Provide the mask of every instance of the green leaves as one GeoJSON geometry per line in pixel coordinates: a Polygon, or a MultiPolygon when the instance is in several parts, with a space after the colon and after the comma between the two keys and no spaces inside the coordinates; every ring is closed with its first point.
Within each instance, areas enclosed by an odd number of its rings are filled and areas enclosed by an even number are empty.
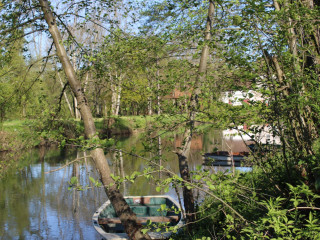
{"type": "Polygon", "coordinates": [[[141,229],[141,231],[144,235],[145,234],[149,231],[150,231],[150,228],[145,228],[141,229]]]}
{"type": "Polygon", "coordinates": [[[101,187],[102,185],[102,184],[99,180],[95,180],[95,179],[89,176],[89,180],[94,184],[94,187],[101,187]]]}
{"type": "Polygon", "coordinates": [[[73,176],[70,180],[69,184],[72,185],[74,185],[78,183],[78,178],[74,176],[73,176]]]}
{"type": "Polygon", "coordinates": [[[75,176],[74,176],[70,179],[69,184],[68,190],[72,190],[74,188],[79,191],[83,190],[82,186],[79,185],[78,178],[75,176]]]}
{"type": "Polygon", "coordinates": [[[72,190],[74,189],[78,191],[84,191],[89,189],[93,187],[102,187],[102,183],[97,179],[96,181],[93,177],[89,176],[89,184],[87,185],[81,185],[79,181],[78,177],[74,176],[70,178],[69,185],[68,190],[72,190]]]}
{"type": "Polygon", "coordinates": [[[160,211],[165,211],[167,209],[167,205],[165,204],[161,204],[160,207],[160,211]]]}
{"type": "Polygon", "coordinates": [[[273,238],[284,239],[316,239],[319,235],[319,214],[315,211],[312,208],[314,200],[320,197],[316,194],[312,193],[308,187],[304,184],[295,187],[290,184],[290,202],[294,205],[288,205],[288,199],[279,197],[275,198],[271,198],[267,201],[263,201],[262,204],[265,205],[268,210],[267,214],[262,216],[250,226],[245,227],[242,232],[253,238],[258,238],[267,232],[271,233],[273,234],[269,236],[273,238]],[[304,212],[307,208],[309,212],[307,219],[304,212]],[[307,203],[311,207],[305,207],[307,203]],[[300,206],[304,206],[301,209],[300,206]]]}
{"type": "Polygon", "coordinates": [[[238,15],[234,15],[236,16],[233,16],[233,24],[237,26],[241,24],[242,20],[242,17],[238,15]]]}

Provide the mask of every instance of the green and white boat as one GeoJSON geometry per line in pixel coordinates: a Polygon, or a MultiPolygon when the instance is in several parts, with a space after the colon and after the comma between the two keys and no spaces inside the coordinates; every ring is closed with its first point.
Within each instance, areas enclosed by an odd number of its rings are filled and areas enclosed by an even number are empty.
{"type": "MultiPolygon", "coordinates": [[[[163,195],[157,196],[129,196],[125,197],[126,202],[128,203],[130,207],[137,216],[140,223],[144,225],[148,222],[166,224],[169,226],[182,226],[182,217],[179,205],[174,199],[169,196],[163,195]]],[[[104,239],[111,240],[118,240],[129,239],[128,235],[125,232],[120,220],[117,216],[110,201],[107,201],[93,214],[93,225],[98,232],[104,239]]],[[[150,230],[148,233],[152,239],[168,239],[173,232],[158,231],[160,232],[150,230]]]]}

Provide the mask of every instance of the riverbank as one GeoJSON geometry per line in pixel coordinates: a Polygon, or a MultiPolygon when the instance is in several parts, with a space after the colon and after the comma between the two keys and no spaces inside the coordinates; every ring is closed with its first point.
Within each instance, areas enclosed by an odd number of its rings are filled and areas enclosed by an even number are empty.
{"type": "MultiPolygon", "coordinates": [[[[84,130],[83,123],[78,120],[70,119],[68,120],[40,121],[38,120],[15,120],[2,122],[0,126],[0,176],[8,169],[19,164],[19,157],[22,152],[34,148],[44,146],[48,147],[54,145],[58,145],[63,141],[67,139],[76,139],[84,135],[84,130]]],[[[150,124],[155,121],[155,118],[151,116],[144,117],[144,116],[128,116],[105,119],[95,119],[96,128],[100,138],[109,138],[118,135],[124,135],[128,136],[145,130],[150,124]]]]}
{"type": "MultiPolygon", "coordinates": [[[[71,119],[67,120],[57,120],[49,122],[41,122],[38,120],[15,120],[3,122],[0,126],[0,152],[13,151],[44,145],[57,144],[63,139],[68,138],[77,138],[83,135],[83,123],[78,120],[71,119]]],[[[103,138],[109,138],[118,135],[131,135],[145,130],[155,122],[156,116],[124,116],[122,117],[113,117],[105,119],[103,118],[95,119],[95,124],[100,137],[103,138]]]]}
{"type": "MultiPolygon", "coordinates": [[[[0,125],[0,153],[2,156],[7,155],[17,156],[20,153],[29,149],[40,147],[45,147],[69,144],[68,145],[78,144],[77,139],[84,135],[84,129],[82,121],[71,119],[66,120],[48,120],[44,121],[36,120],[15,120],[2,122],[0,125]]],[[[95,119],[95,123],[98,134],[101,139],[114,138],[118,138],[121,136],[129,137],[131,135],[135,135],[144,132],[150,134],[149,130],[152,129],[156,132],[161,133],[165,136],[166,127],[162,126],[180,126],[179,122],[184,122],[183,115],[178,116],[158,115],[152,116],[132,116],[114,117],[105,119],[103,118],[95,119]]],[[[5,157],[0,157],[0,173],[18,163],[18,157],[5,157]]],[[[168,132],[172,133],[173,128],[169,128],[168,132]]],[[[177,133],[180,129],[174,128],[177,133]]]]}
{"type": "Polygon", "coordinates": [[[30,126],[31,121],[29,120],[15,120],[11,121],[6,121],[0,124],[0,152],[14,151],[18,151],[26,148],[33,147],[39,145],[40,141],[39,137],[33,130],[30,126]]]}

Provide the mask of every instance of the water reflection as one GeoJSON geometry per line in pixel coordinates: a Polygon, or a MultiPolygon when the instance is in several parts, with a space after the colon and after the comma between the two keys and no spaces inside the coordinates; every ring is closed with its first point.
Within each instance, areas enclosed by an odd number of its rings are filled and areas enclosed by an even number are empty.
{"type": "MultiPolygon", "coordinates": [[[[89,187],[93,186],[88,177],[99,178],[87,153],[78,151],[74,149],[46,149],[42,148],[26,151],[20,161],[26,165],[21,170],[9,172],[0,182],[0,239],[100,239],[98,235],[92,226],[91,222],[92,214],[107,199],[103,189],[93,188],[83,191],[68,190],[70,178],[76,176],[80,185],[89,187]],[[78,158],[82,158],[80,162],[75,162],[60,170],[45,174],[63,166],[78,158]]],[[[147,165],[144,159],[125,153],[133,151],[160,163],[165,167],[174,172],[178,173],[178,162],[175,154],[172,150],[180,146],[182,141],[177,135],[170,138],[159,138],[155,139],[154,155],[151,151],[144,152],[143,142],[139,136],[135,135],[129,138],[121,139],[116,146],[124,151],[108,153],[106,158],[111,164],[113,173],[122,176],[137,171],[142,171],[147,165]]],[[[202,153],[211,152],[216,148],[225,151],[220,131],[213,131],[197,137],[190,152],[190,169],[195,170],[197,165],[202,165],[202,153]]],[[[134,184],[126,183],[120,188],[125,195],[148,195],[159,194],[152,183],[143,178],[138,178],[134,184]]],[[[176,194],[174,189],[170,189],[168,194],[172,195],[176,194]]]]}
{"type": "MultiPolygon", "coordinates": [[[[106,199],[104,192],[98,189],[86,191],[68,191],[68,182],[73,174],[78,174],[81,183],[88,183],[87,174],[81,174],[85,168],[85,164],[73,164],[62,170],[46,174],[44,173],[61,166],[67,162],[72,160],[77,156],[74,150],[63,152],[56,149],[46,150],[44,156],[41,151],[33,150],[25,154],[25,159],[32,158],[32,163],[19,171],[8,173],[5,178],[0,181],[0,204],[1,208],[0,221],[0,239],[96,239],[98,236],[91,226],[91,221],[90,217],[95,209],[106,199]]],[[[88,171],[94,172],[90,164],[88,171]]]]}

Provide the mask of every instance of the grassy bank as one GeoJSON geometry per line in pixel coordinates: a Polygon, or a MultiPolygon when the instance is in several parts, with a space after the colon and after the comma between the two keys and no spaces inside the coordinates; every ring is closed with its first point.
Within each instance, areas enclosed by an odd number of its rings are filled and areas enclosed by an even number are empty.
{"type": "MultiPolygon", "coordinates": [[[[15,151],[27,148],[34,147],[51,142],[58,142],[68,138],[76,138],[82,135],[84,131],[84,129],[82,121],[70,119],[72,120],[38,121],[40,120],[19,120],[5,121],[0,124],[0,152],[7,151],[15,151]]],[[[136,132],[142,131],[155,122],[156,118],[155,116],[126,116],[122,117],[114,117],[106,119],[101,118],[95,120],[97,131],[102,139],[116,135],[128,135],[133,134],[136,132]]]]}
{"type": "Polygon", "coordinates": [[[102,134],[103,136],[101,137],[105,137],[105,134],[110,135],[108,136],[119,135],[123,135],[132,134],[136,132],[142,131],[146,129],[157,120],[155,116],[122,116],[120,117],[113,117],[106,119],[103,118],[95,119],[95,124],[98,132],[102,134]]]}
{"type": "Polygon", "coordinates": [[[17,151],[26,148],[33,147],[39,145],[40,141],[38,134],[31,129],[32,121],[30,120],[15,120],[11,121],[5,121],[0,124],[0,152],[7,151],[17,151]]]}
{"type": "MultiPolygon", "coordinates": [[[[52,121],[48,120],[44,121],[36,120],[19,120],[5,121],[0,124],[0,175],[12,167],[17,166],[20,164],[21,155],[24,150],[45,145],[58,144],[68,139],[76,139],[84,134],[83,122],[78,120],[56,120],[52,121]]],[[[155,119],[156,117],[130,116],[105,119],[97,119],[95,120],[97,131],[101,138],[108,138],[117,135],[128,135],[145,130],[155,119]]]]}

